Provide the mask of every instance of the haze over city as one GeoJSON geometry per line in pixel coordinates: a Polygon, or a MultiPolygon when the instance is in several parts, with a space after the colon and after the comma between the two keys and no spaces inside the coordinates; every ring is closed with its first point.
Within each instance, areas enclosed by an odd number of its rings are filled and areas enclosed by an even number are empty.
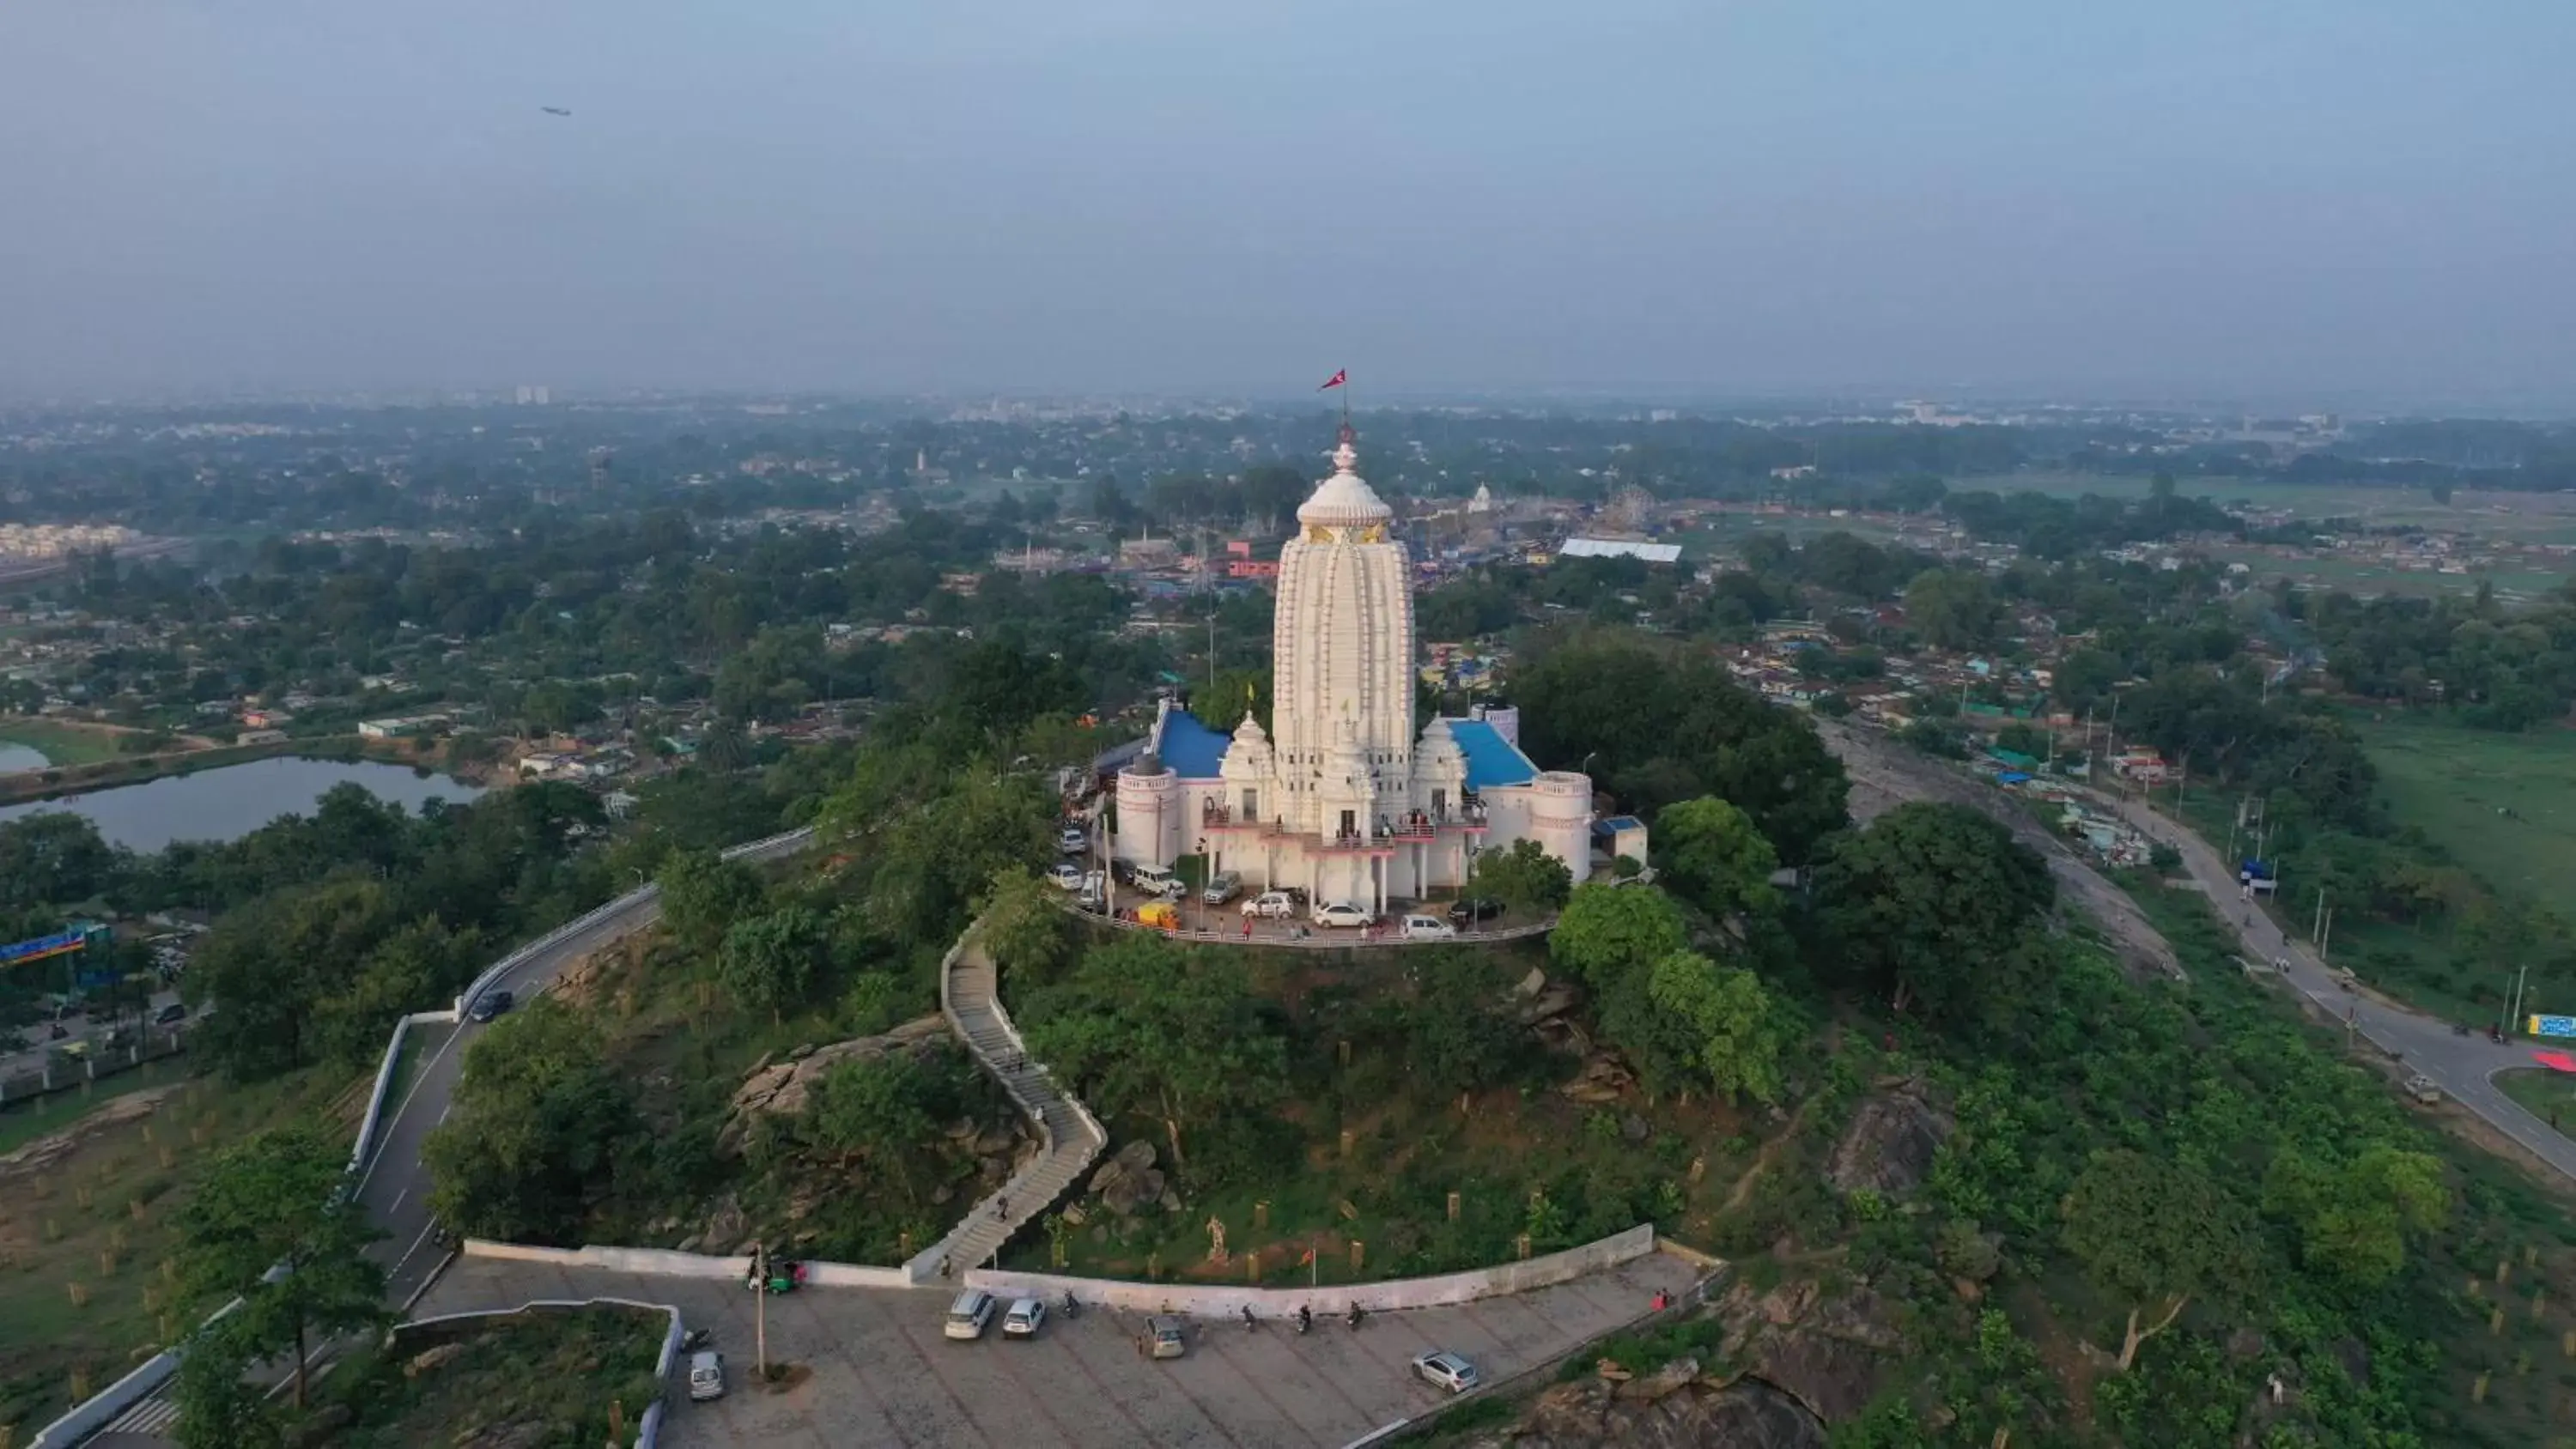
{"type": "Polygon", "coordinates": [[[2576,385],[2567,156],[2576,135],[2562,80],[2576,15],[2540,3],[1974,4],[1424,4],[828,6],[803,0],[675,14],[594,0],[401,6],[22,1],[0,11],[0,396],[50,398],[549,385],[559,394],[630,388],[1295,394],[1345,363],[1378,396],[1586,391],[1722,396],[1872,391],[2559,412],[2576,385]]]}

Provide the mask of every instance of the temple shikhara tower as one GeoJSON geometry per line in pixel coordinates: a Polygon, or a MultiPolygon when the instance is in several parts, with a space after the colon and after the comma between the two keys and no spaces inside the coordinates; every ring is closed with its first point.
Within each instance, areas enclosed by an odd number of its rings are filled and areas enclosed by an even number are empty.
{"type": "Polygon", "coordinates": [[[1345,423],[1329,475],[1297,512],[1299,531],[1281,550],[1274,629],[1273,722],[1268,733],[1247,711],[1228,736],[1166,701],[1142,755],[1118,775],[1115,856],[1131,864],[1166,866],[1188,853],[1207,857],[1209,871],[1237,871],[1250,888],[1301,887],[1315,904],[1345,902],[1382,913],[1390,903],[1456,891],[1476,853],[1532,838],[1584,880],[1591,868],[1592,787],[1582,773],[1538,770],[1520,751],[1512,715],[1414,721],[1415,644],[1409,556],[1389,531],[1394,512],[1359,475],[1352,433],[1345,423]]]}

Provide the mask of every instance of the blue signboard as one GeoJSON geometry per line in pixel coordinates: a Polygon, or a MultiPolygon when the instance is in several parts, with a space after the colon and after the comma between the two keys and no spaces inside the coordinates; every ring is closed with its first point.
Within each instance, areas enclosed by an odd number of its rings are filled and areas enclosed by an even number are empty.
{"type": "Polygon", "coordinates": [[[2528,1018],[2528,1034],[2538,1037],[2576,1038],[2576,1016],[2535,1014],[2528,1018]]]}
{"type": "Polygon", "coordinates": [[[0,946],[0,966],[4,966],[64,953],[82,947],[86,934],[84,930],[76,929],[48,937],[0,946]]]}

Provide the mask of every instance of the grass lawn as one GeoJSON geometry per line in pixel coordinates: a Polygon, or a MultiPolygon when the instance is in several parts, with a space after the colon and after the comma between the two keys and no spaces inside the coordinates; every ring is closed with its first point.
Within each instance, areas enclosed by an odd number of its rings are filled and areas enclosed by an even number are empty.
{"type": "Polygon", "coordinates": [[[2576,732],[2550,731],[2505,735],[2401,718],[2355,721],[2400,825],[2416,825],[2492,889],[2555,907],[2576,868],[2576,732]]]}
{"type": "Polygon", "coordinates": [[[417,1377],[406,1376],[404,1366],[427,1349],[400,1350],[356,1364],[348,1377],[332,1376],[330,1396],[357,1409],[357,1417],[328,1440],[337,1449],[419,1449],[498,1439],[550,1445],[625,1443],[658,1390],[652,1374],[669,1322],[662,1313],[600,1306],[573,1312],[545,1313],[475,1332],[460,1340],[462,1352],[417,1377]]]}
{"type": "Polygon", "coordinates": [[[97,1082],[86,1092],[64,1092],[0,1111],[0,1156],[65,1126],[105,1103],[133,1092],[184,1080],[188,1068],[184,1056],[157,1060],[97,1082]]]}
{"type": "Polygon", "coordinates": [[[2540,1069],[2530,1069],[2501,1073],[2495,1079],[2497,1085],[2510,1098],[2544,1120],[2552,1122],[2563,1135],[2576,1139],[2576,1076],[2540,1069]]]}
{"type": "Polygon", "coordinates": [[[59,1414],[81,1395],[104,1387],[195,1321],[211,1305],[179,1302],[174,1287],[174,1214],[210,1153],[271,1127],[324,1117],[346,1130],[364,1107],[364,1088],[334,1074],[309,1072],[284,1080],[234,1089],[203,1078],[178,1086],[148,1114],[86,1134],[63,1156],[0,1170],[0,1424],[15,1424],[22,1435],[59,1414]]]}
{"type": "Polygon", "coordinates": [[[38,751],[54,767],[88,764],[120,758],[117,732],[85,728],[39,717],[10,715],[0,717],[0,743],[18,744],[38,751]]]}

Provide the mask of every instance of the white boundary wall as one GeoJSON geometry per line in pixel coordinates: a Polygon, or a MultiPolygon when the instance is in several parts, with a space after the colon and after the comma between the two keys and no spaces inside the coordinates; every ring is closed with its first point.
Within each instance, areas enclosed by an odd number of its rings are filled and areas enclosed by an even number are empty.
{"type": "MultiPolygon", "coordinates": [[[[590,1245],[575,1250],[468,1238],[461,1245],[462,1256],[611,1271],[650,1276],[738,1280],[748,1277],[751,1259],[747,1256],[722,1257],[665,1250],[590,1245]]],[[[916,1285],[903,1268],[801,1260],[807,1285],[858,1288],[904,1288],[916,1285]]]]}
{"type": "Polygon", "coordinates": [[[1005,1299],[1027,1296],[1055,1303],[1069,1293],[1081,1303],[1147,1313],[1167,1311],[1202,1318],[1236,1318],[1248,1307],[1259,1318],[1291,1317],[1302,1305],[1321,1318],[1344,1312],[1355,1303],[1370,1313],[1455,1305],[1555,1285],[1646,1256],[1656,1250],[1655,1230],[1649,1222],[1587,1245],[1518,1262],[1438,1276],[1311,1288],[1264,1288],[1202,1284],[1136,1282],[982,1269],[966,1271],[963,1282],[1005,1299]]]}

